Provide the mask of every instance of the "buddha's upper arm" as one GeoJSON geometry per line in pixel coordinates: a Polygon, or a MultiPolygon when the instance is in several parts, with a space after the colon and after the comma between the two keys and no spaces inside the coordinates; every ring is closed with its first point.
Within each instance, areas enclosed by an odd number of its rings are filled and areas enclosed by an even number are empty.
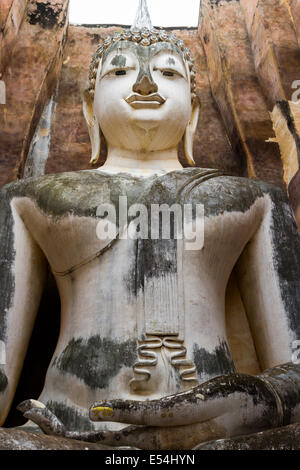
{"type": "Polygon", "coordinates": [[[247,314],[260,365],[263,370],[278,364],[291,361],[293,347],[293,343],[296,339],[300,339],[300,239],[294,219],[286,196],[280,189],[270,185],[264,185],[263,189],[264,207],[261,223],[245,248],[237,264],[237,270],[240,290],[247,314]]]}
{"type": "Polygon", "coordinates": [[[16,388],[34,323],[40,300],[46,275],[47,267],[43,253],[33,238],[28,227],[26,227],[14,203],[14,194],[6,188],[2,188],[0,196],[0,339],[5,358],[5,364],[1,365],[2,386],[0,388],[0,426],[7,413],[16,388]]]}

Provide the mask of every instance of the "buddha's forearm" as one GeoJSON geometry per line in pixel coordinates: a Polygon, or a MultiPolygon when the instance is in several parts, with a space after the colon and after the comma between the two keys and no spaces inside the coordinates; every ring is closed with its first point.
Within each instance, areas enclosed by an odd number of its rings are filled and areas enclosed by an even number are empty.
{"type": "Polygon", "coordinates": [[[290,363],[280,365],[267,370],[259,376],[264,382],[268,384],[273,392],[278,405],[278,412],[280,416],[281,425],[286,425],[300,421],[300,365],[290,363]]]}

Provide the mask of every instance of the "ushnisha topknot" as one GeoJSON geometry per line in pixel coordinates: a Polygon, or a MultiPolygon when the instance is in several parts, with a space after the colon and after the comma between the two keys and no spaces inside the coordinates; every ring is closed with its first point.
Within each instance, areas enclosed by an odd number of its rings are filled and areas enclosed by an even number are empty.
{"type": "Polygon", "coordinates": [[[191,91],[192,103],[196,97],[195,90],[196,92],[196,85],[194,63],[190,50],[186,47],[183,41],[177,38],[175,34],[171,33],[170,34],[163,30],[142,28],[141,30],[137,29],[125,30],[121,32],[115,32],[112,36],[108,36],[105,38],[103,43],[99,44],[96,51],[91,60],[89,75],[89,91],[92,101],[94,98],[96,78],[99,65],[104,52],[114,44],[121,41],[131,41],[144,46],[149,46],[161,42],[165,42],[173,44],[181,51],[184,58],[187,62],[189,67],[191,80],[191,91]]]}

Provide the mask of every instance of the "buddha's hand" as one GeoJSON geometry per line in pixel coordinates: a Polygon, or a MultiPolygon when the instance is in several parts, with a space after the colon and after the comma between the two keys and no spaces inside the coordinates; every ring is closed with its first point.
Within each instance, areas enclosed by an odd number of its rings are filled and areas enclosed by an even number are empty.
{"type": "Polygon", "coordinates": [[[56,416],[42,403],[36,400],[31,399],[24,401],[17,406],[17,409],[22,412],[24,417],[32,421],[39,426],[44,433],[48,435],[59,436],[63,437],[66,436],[67,432],[66,428],[56,416]]]}
{"type": "Polygon", "coordinates": [[[96,443],[114,446],[118,446],[123,440],[125,445],[132,440],[136,441],[140,433],[134,426],[125,428],[125,429],[119,432],[109,431],[96,431],[84,432],[68,431],[61,421],[42,403],[36,400],[31,399],[22,402],[17,407],[23,414],[24,417],[32,421],[39,426],[42,431],[47,435],[96,443]]]}
{"type": "Polygon", "coordinates": [[[89,413],[91,421],[110,421],[140,425],[162,427],[184,426],[212,421],[224,430],[224,436],[231,436],[259,431],[280,425],[280,416],[278,416],[278,405],[276,397],[268,383],[258,377],[242,374],[232,374],[215,378],[188,391],[156,400],[146,401],[113,400],[92,405],[89,413]]]}

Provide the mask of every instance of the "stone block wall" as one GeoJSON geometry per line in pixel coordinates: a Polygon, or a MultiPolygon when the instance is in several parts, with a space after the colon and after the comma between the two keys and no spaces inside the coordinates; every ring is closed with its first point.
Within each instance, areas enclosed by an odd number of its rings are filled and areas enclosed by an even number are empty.
{"type": "Polygon", "coordinates": [[[5,37],[1,38],[2,59],[0,72],[6,85],[6,104],[0,106],[0,166],[1,170],[0,185],[23,176],[23,168],[28,155],[29,148],[42,112],[47,101],[52,95],[57,83],[62,61],[68,23],[67,18],[67,10],[68,2],[64,0],[42,1],[33,1],[13,0],[4,26],[3,35],[8,27],[14,11],[18,12],[19,23],[18,31],[13,43],[6,44],[5,37]]]}
{"type": "Polygon", "coordinates": [[[274,135],[268,109],[266,97],[261,86],[256,70],[243,9],[241,3],[237,1],[217,2],[203,1],[202,16],[199,27],[199,35],[205,50],[212,93],[216,102],[233,149],[238,158],[242,161],[245,169],[243,174],[249,176],[271,181],[278,185],[282,185],[282,167],[279,150],[276,144],[266,141],[274,135]]]}

